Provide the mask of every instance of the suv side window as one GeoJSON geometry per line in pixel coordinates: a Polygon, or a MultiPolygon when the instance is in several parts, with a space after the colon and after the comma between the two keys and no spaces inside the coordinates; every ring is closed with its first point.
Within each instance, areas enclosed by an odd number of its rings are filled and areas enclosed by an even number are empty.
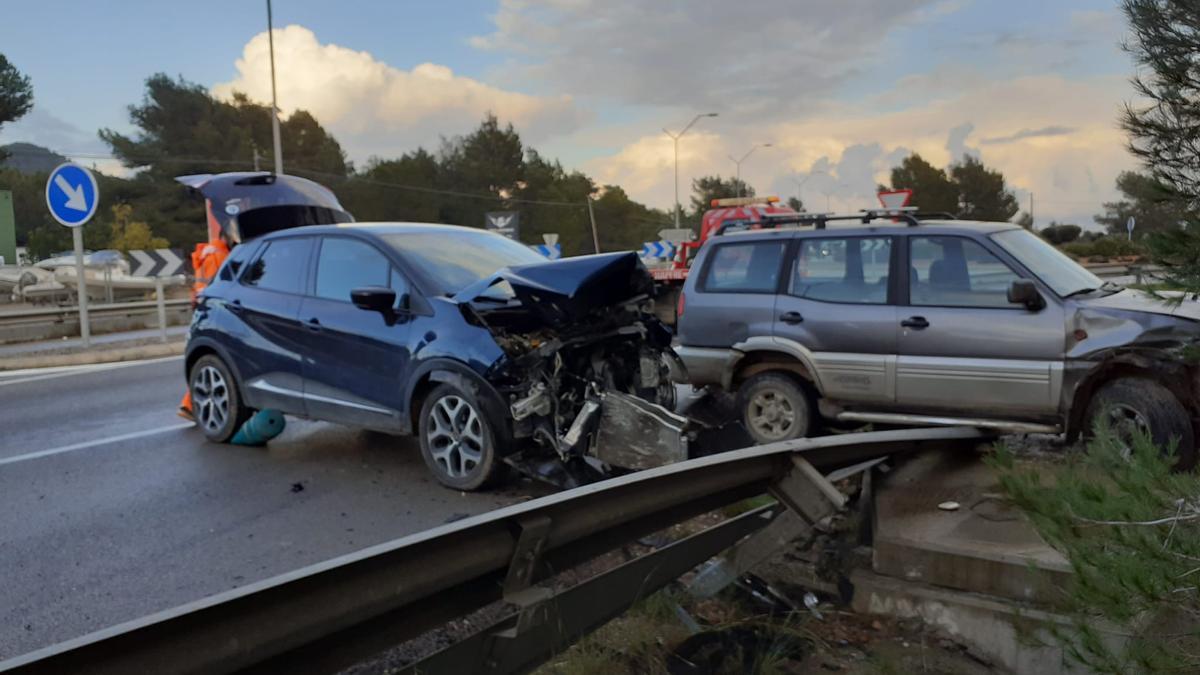
{"type": "Polygon", "coordinates": [[[349,303],[351,291],[355,288],[367,286],[389,287],[392,274],[390,261],[376,248],[365,242],[347,237],[329,237],[322,240],[317,264],[315,296],[349,303]]]}
{"type": "Polygon", "coordinates": [[[1020,278],[1010,267],[976,242],[968,238],[953,236],[912,236],[910,240],[910,304],[917,306],[981,307],[986,308],[1015,308],[1007,299],[1007,290],[1012,281],[1020,278]]]}
{"type": "Polygon", "coordinates": [[[888,289],[892,244],[891,237],[849,237],[845,238],[801,238],[788,293],[807,299],[828,302],[858,304],[886,304],[888,300],[888,289]]]}
{"type": "Polygon", "coordinates": [[[246,269],[241,278],[243,284],[263,289],[297,294],[303,292],[310,244],[310,239],[306,237],[291,237],[269,241],[265,244],[256,259],[246,269]]]}
{"type": "Polygon", "coordinates": [[[706,268],[703,290],[709,292],[757,293],[772,294],[776,292],[786,241],[772,240],[722,244],[713,251],[706,268]]]}

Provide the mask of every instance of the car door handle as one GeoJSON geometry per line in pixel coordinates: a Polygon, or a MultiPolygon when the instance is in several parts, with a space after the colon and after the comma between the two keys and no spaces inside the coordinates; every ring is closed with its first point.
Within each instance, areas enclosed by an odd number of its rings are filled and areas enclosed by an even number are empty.
{"type": "Polygon", "coordinates": [[[901,322],[900,326],[908,328],[918,329],[918,330],[927,328],[930,324],[928,320],[921,316],[914,316],[902,321],[901,322]]]}
{"type": "Polygon", "coordinates": [[[779,316],[779,320],[788,324],[797,324],[803,321],[802,315],[798,312],[792,311],[788,311],[779,316]]]}
{"type": "Polygon", "coordinates": [[[305,324],[306,328],[312,331],[316,332],[321,330],[321,324],[318,318],[312,316],[305,324]]]}

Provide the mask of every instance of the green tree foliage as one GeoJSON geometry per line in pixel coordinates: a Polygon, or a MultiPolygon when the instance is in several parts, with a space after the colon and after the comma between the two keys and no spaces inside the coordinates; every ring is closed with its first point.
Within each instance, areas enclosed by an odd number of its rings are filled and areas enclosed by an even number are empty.
{"type": "Polygon", "coordinates": [[[1190,293],[1200,292],[1200,180],[1200,58],[1200,12],[1194,3],[1177,0],[1123,0],[1122,7],[1129,23],[1130,36],[1124,46],[1139,66],[1132,82],[1140,102],[1127,104],[1120,123],[1130,136],[1130,150],[1141,159],[1150,180],[1127,178],[1122,188],[1131,203],[1129,215],[1106,204],[1106,216],[1113,215],[1120,223],[1104,223],[1113,229],[1124,225],[1122,215],[1138,216],[1136,234],[1144,234],[1151,260],[1165,270],[1162,274],[1166,283],[1190,293]],[[1149,211],[1144,231],[1141,213],[1132,213],[1133,207],[1149,211]],[[1182,228],[1171,226],[1184,220],[1182,228]]]}
{"type": "Polygon", "coordinates": [[[8,122],[14,121],[22,117],[32,109],[34,100],[32,86],[29,78],[21,73],[4,55],[0,53],[0,126],[8,122]]]}
{"type": "Polygon", "coordinates": [[[124,253],[134,250],[143,250],[167,247],[169,242],[164,238],[152,236],[150,227],[145,222],[133,220],[133,207],[128,204],[116,204],[111,209],[113,220],[111,227],[112,233],[107,248],[118,250],[124,253]]]}
{"type": "Polygon", "coordinates": [[[981,161],[969,155],[964,155],[961,161],[950,168],[951,179],[958,189],[959,208],[957,212],[960,218],[971,220],[994,221],[1001,222],[1009,220],[1018,213],[1019,209],[1015,196],[1007,189],[1003,175],[999,171],[987,168],[981,161]]]}
{"type": "Polygon", "coordinates": [[[1021,212],[1014,222],[1022,227],[1026,229],[1033,229],[1033,216],[1027,212],[1021,212]]]}
{"type": "Polygon", "coordinates": [[[1051,221],[1050,225],[1040,231],[1040,235],[1045,239],[1052,244],[1057,245],[1067,244],[1076,240],[1080,237],[1082,230],[1080,226],[1072,224],[1061,224],[1051,221]]]}
{"type": "Polygon", "coordinates": [[[930,164],[919,155],[914,153],[903,160],[899,166],[893,168],[891,172],[891,190],[908,189],[913,190],[913,205],[918,206],[921,211],[955,213],[959,212],[959,195],[958,188],[944,171],[930,164]]]}
{"type": "MultiPolygon", "coordinates": [[[[271,169],[272,132],[269,107],[251,102],[245,95],[235,94],[232,101],[216,100],[203,86],[181,79],[172,79],[163,73],[148,78],[143,103],[129,107],[130,118],[139,131],[134,139],[104,128],[99,136],[111,146],[114,154],[129,168],[143,168],[153,176],[165,178],[194,173],[211,173],[223,170],[249,170],[253,168],[256,151],[260,154],[262,169],[271,169]]],[[[293,173],[316,172],[338,176],[346,175],[347,167],[343,152],[337,142],[306,111],[298,111],[280,123],[285,172],[293,173]]]]}
{"type": "Polygon", "coordinates": [[[802,201],[799,197],[789,197],[787,200],[787,206],[793,210],[799,212],[804,212],[804,205],[802,201]]]}
{"type": "Polygon", "coordinates": [[[1124,45],[1139,67],[1132,81],[1140,102],[1127,104],[1120,123],[1130,136],[1130,149],[1143,163],[1155,178],[1177,197],[1194,207],[1200,207],[1200,143],[1200,35],[1200,10],[1194,2],[1175,0],[1123,0],[1122,5],[1132,35],[1124,45]]]}
{"type": "Polygon", "coordinates": [[[1119,173],[1115,185],[1122,194],[1122,200],[1103,204],[1106,213],[1094,216],[1095,222],[1104,226],[1109,234],[1116,236],[1127,236],[1126,224],[1129,217],[1136,217],[1134,239],[1140,239],[1151,233],[1178,230],[1188,218],[1188,211],[1185,203],[1181,202],[1169,188],[1150,175],[1129,171],[1119,173]]]}
{"type": "Polygon", "coordinates": [[[948,212],[964,219],[1007,222],[1020,211],[1015,196],[1007,189],[1003,175],[998,171],[987,167],[979,160],[967,154],[947,171],[936,168],[914,153],[903,160],[891,173],[891,189],[913,189],[913,204],[925,212],[948,212]]]}
{"type": "Polygon", "coordinates": [[[712,208],[711,203],[713,199],[739,197],[756,197],[753,187],[737,178],[725,178],[715,175],[693,179],[692,183],[693,193],[691,200],[691,215],[698,220],[704,212],[712,208]]]}
{"type": "Polygon", "coordinates": [[[1195,672],[1200,666],[1200,514],[1200,478],[1193,472],[1172,472],[1173,457],[1167,456],[1144,435],[1101,428],[1086,452],[1054,471],[1018,462],[1009,452],[1001,450],[992,461],[1000,473],[1000,483],[1013,501],[1025,513],[1042,537],[1065,556],[1074,572],[1055,600],[1071,618],[1070,626],[1050,629],[1069,657],[1091,672],[1116,674],[1174,672],[1195,672]],[[1112,639],[1115,632],[1130,635],[1127,641],[1112,639]]]}

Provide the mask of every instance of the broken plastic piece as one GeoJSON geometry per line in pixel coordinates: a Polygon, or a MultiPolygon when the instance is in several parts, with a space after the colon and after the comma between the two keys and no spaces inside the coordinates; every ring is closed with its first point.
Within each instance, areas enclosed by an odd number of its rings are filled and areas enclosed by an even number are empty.
{"type": "Polygon", "coordinates": [[[938,509],[945,511],[955,511],[960,508],[960,504],[955,501],[946,501],[938,504],[938,509]]]}

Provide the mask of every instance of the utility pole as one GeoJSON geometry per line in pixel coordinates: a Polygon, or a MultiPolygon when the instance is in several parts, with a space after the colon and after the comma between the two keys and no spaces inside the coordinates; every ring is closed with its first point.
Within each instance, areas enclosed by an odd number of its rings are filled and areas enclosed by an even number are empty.
{"type": "Polygon", "coordinates": [[[277,103],[275,66],[273,43],[273,22],[271,0],[267,0],[268,30],[270,57],[272,100],[272,122],[274,154],[275,175],[283,175],[283,170],[280,129],[279,120],[279,109],[277,103]]]}
{"type": "Polygon", "coordinates": [[[728,157],[735,163],[736,169],[736,175],[735,180],[738,190],[738,197],[743,197],[743,188],[740,177],[740,171],[742,163],[756,150],[761,147],[771,147],[773,143],[767,143],[763,144],[756,144],[749,149],[740,159],[735,158],[731,155],[728,157]]]}
{"type": "Polygon", "coordinates": [[[680,228],[680,210],[679,193],[678,154],[679,140],[697,121],[703,117],[718,117],[717,113],[697,114],[677,135],[664,128],[663,130],[674,142],[674,222],[676,229],[680,228]]]}
{"type": "Polygon", "coordinates": [[[260,160],[261,156],[256,144],[252,143],[253,155],[253,164],[255,173],[260,171],[260,160]]]}
{"type": "Polygon", "coordinates": [[[594,252],[599,255],[600,252],[600,247],[596,222],[594,215],[593,205],[593,201],[589,194],[587,198],[588,213],[591,225],[594,247],[594,252]]]}

